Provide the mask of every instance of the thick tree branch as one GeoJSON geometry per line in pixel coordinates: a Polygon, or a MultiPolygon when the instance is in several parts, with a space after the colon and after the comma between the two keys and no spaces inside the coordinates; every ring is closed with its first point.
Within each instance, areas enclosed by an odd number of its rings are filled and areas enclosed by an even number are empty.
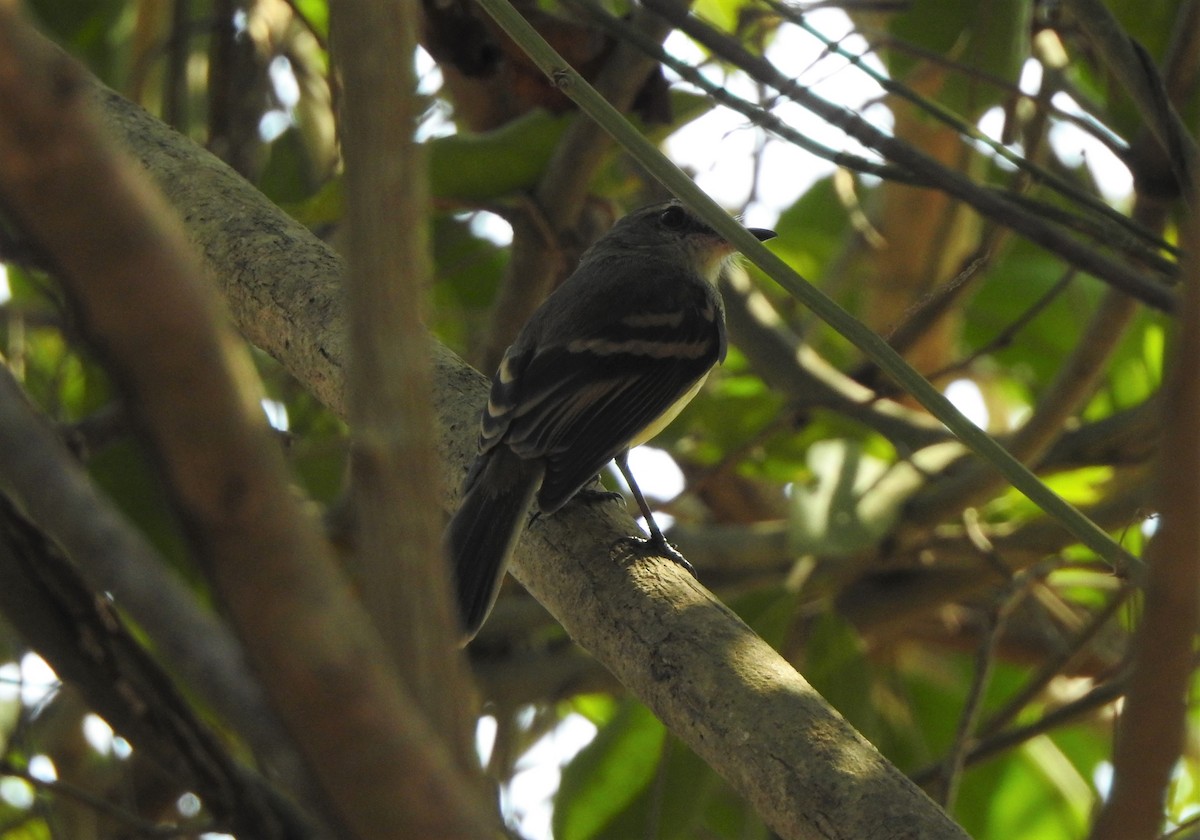
{"type": "Polygon", "coordinates": [[[173,777],[181,792],[193,786],[226,827],[264,838],[281,838],[300,826],[283,827],[297,817],[286,803],[276,801],[260,778],[237,766],[209,728],[199,722],[189,706],[129,634],[108,603],[89,590],[53,544],[17,511],[7,498],[0,495],[0,610],[18,631],[65,679],[75,682],[94,709],[173,777]]]}
{"type": "Polygon", "coordinates": [[[169,570],[163,558],[96,487],[43,420],[36,415],[8,370],[0,366],[0,483],[12,493],[27,515],[69,554],[92,589],[110,593],[152,639],[159,652],[200,698],[245,737],[256,755],[305,799],[312,799],[314,788],[289,739],[271,709],[238,641],[224,624],[200,606],[194,594],[169,570]]]}
{"type": "Polygon", "coordinates": [[[1173,771],[1181,752],[1189,705],[1188,694],[1195,665],[1193,643],[1200,611],[1200,379],[1195,375],[1195,361],[1200,355],[1200,242],[1200,213],[1193,212],[1183,230],[1184,246],[1190,256],[1185,259],[1185,293],[1163,406],[1163,455],[1158,468],[1157,506],[1162,523],[1147,549],[1148,569],[1143,617],[1134,642],[1133,669],[1121,717],[1114,755],[1114,786],[1090,835],[1097,840],[1137,840],[1158,837],[1163,820],[1166,797],[1173,771]]]}
{"type": "Polygon", "coordinates": [[[0,198],[8,215],[50,254],[91,342],[101,352],[167,481],[197,556],[224,603],[278,711],[351,837],[393,837],[398,824],[410,824],[417,836],[474,837],[489,835],[490,819],[468,797],[451,760],[391,673],[379,640],[332,561],[320,533],[295,496],[250,381],[250,361],[192,253],[176,216],[142,174],[116,153],[94,123],[87,76],[16,17],[12,2],[0,3],[0,198]]]}
{"type": "MultiPolygon", "coordinates": [[[[899,823],[925,838],[962,837],[961,831],[830,709],[789,665],[691,579],[666,562],[647,560],[623,566],[613,561],[608,546],[637,530],[629,517],[612,506],[578,506],[536,523],[514,561],[514,573],[566,626],[571,633],[759,808],[765,819],[786,837],[815,837],[832,825],[857,838],[888,837],[899,823]]],[[[187,210],[188,232],[207,258],[209,273],[220,282],[239,327],[337,410],[345,411],[339,384],[345,367],[345,322],[335,294],[342,269],[334,253],[200,149],[108,91],[97,90],[108,124],[138,155],[172,202],[187,210]]],[[[486,397],[485,380],[442,346],[431,343],[436,388],[431,399],[442,432],[439,443],[448,488],[457,488],[475,447],[478,412],[486,397]]]]}
{"type": "Polygon", "coordinates": [[[441,550],[441,508],[433,489],[439,482],[433,415],[427,396],[432,388],[428,344],[422,320],[423,300],[431,274],[428,253],[428,185],[423,151],[413,137],[420,112],[413,62],[395,59],[415,52],[419,10],[416,4],[381,0],[340,0],[331,6],[334,54],[342,78],[342,131],[346,170],[347,305],[351,322],[350,413],[352,435],[351,566],[362,600],[394,656],[397,669],[424,712],[448,745],[464,777],[476,770],[473,717],[464,660],[454,647],[459,635],[441,550]]]}

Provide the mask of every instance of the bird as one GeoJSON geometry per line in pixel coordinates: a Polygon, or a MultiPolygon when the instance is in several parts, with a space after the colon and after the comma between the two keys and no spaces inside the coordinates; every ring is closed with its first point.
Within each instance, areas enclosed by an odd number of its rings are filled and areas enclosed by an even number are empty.
{"type": "MultiPolygon", "coordinates": [[[[586,487],[609,461],[615,461],[646,521],[653,547],[690,570],[690,564],[665,540],[627,465],[628,451],[660,433],[698,392],[713,367],[725,359],[727,344],[724,309],[716,283],[735,253],[734,247],[682,203],[676,200],[645,206],[626,215],[584,253],[572,274],[535,310],[499,362],[481,418],[477,454],[464,479],[461,503],[445,530],[443,544],[452,572],[464,644],[474,638],[493,606],[510,557],[536,503],[538,517],[555,513],[586,487]]],[[[773,230],[748,228],[760,242],[775,237],[773,230]]]]}

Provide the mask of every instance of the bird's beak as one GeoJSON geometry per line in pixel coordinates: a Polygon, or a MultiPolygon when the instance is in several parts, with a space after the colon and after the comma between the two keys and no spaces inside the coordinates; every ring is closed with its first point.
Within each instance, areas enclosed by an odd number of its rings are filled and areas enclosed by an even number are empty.
{"type": "Polygon", "coordinates": [[[746,228],[752,234],[760,241],[766,241],[775,238],[777,235],[775,231],[762,228],[746,228]]]}

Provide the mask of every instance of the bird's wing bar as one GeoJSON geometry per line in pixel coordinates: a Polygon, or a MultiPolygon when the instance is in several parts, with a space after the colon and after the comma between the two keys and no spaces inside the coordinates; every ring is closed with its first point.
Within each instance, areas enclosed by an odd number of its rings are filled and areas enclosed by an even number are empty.
{"type": "MultiPolygon", "coordinates": [[[[639,352],[602,353],[584,347],[556,348],[537,354],[523,376],[523,398],[510,417],[505,442],[523,458],[546,458],[547,470],[537,499],[543,512],[555,511],[640,433],[672,407],[713,366],[719,352],[719,338],[711,321],[706,336],[695,335],[685,351],[673,356],[639,352]]],[[[686,345],[677,341],[680,351],[686,345]]]]}
{"type": "Polygon", "coordinates": [[[654,375],[644,375],[626,383],[619,393],[614,389],[603,407],[590,413],[573,433],[579,441],[571,452],[547,458],[547,470],[538,496],[539,506],[547,510],[553,510],[565,503],[619,453],[628,447],[631,440],[657,420],[691,390],[693,385],[707,372],[708,367],[696,366],[687,377],[681,369],[659,371],[654,375]]]}

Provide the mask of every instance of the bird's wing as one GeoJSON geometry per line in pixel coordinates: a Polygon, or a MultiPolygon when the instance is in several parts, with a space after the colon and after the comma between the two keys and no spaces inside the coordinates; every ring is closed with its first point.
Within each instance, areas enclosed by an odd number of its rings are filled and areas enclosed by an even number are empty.
{"type": "Polygon", "coordinates": [[[544,460],[546,471],[538,497],[540,509],[551,513],[567,501],[613,457],[685,396],[724,354],[724,326],[719,303],[709,291],[697,286],[692,300],[674,299],[671,309],[628,311],[609,323],[578,331],[570,341],[539,346],[507,357],[497,374],[483,424],[482,438],[485,449],[502,442],[523,458],[544,460]]]}

